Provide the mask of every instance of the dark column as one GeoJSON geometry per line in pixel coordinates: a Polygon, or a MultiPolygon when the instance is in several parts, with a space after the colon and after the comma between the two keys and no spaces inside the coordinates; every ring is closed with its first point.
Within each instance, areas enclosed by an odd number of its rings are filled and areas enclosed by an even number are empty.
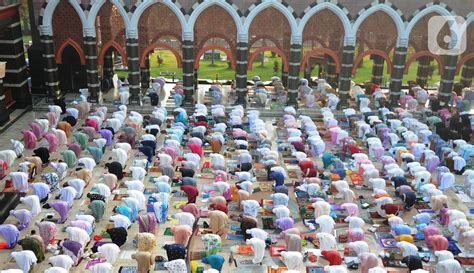
{"type": "Polygon", "coordinates": [[[354,59],[354,51],[355,47],[351,45],[347,45],[349,46],[344,46],[343,50],[342,63],[341,71],[339,79],[339,89],[338,91],[340,100],[339,107],[348,106],[349,92],[351,87],[352,71],[354,59]]]}
{"type": "Polygon", "coordinates": [[[427,56],[423,56],[419,58],[418,59],[418,65],[417,76],[416,80],[417,84],[423,85],[423,86],[427,84],[427,82],[429,74],[430,66],[432,59],[431,57],[427,56]]]}
{"type": "Polygon", "coordinates": [[[446,106],[450,99],[451,93],[453,90],[455,73],[458,57],[455,55],[446,55],[445,57],[445,61],[444,72],[441,78],[441,83],[438,96],[440,100],[446,103],[445,106],[446,106]]]}
{"type": "Polygon", "coordinates": [[[248,42],[238,42],[237,47],[237,56],[236,79],[236,89],[237,99],[235,104],[246,106],[247,102],[246,98],[248,93],[247,84],[247,79],[248,57],[248,42]]]}
{"type": "Polygon", "coordinates": [[[6,106],[5,96],[5,92],[3,84],[3,78],[0,78],[0,126],[2,126],[9,121],[10,117],[9,116],[9,111],[7,111],[6,106]]]}
{"type": "Polygon", "coordinates": [[[474,75],[474,59],[470,59],[464,63],[463,68],[462,66],[461,82],[464,87],[470,87],[472,83],[472,79],[474,75]]]}
{"type": "Polygon", "coordinates": [[[301,61],[301,48],[302,48],[301,44],[295,43],[291,45],[290,52],[289,65],[288,88],[288,105],[298,106],[297,105],[298,88],[299,82],[299,76],[301,61]]]}
{"type": "Polygon", "coordinates": [[[10,8],[14,13],[12,16],[2,20],[9,21],[9,24],[1,28],[0,47],[0,61],[6,62],[6,73],[3,79],[3,85],[6,90],[10,90],[14,101],[15,101],[15,108],[23,108],[31,104],[31,98],[28,85],[28,77],[26,68],[27,68],[25,60],[21,26],[17,6],[10,8]]]}
{"type": "Polygon", "coordinates": [[[148,89],[150,86],[150,63],[149,56],[148,54],[145,58],[145,66],[140,69],[141,73],[141,87],[145,89],[148,89]]]}
{"type": "Polygon", "coordinates": [[[100,86],[98,74],[97,50],[96,38],[91,36],[85,36],[84,39],[84,46],[86,58],[86,63],[87,83],[90,95],[90,100],[96,103],[100,90],[100,86]]]}
{"type": "Polygon", "coordinates": [[[114,72],[114,67],[113,52],[113,48],[109,48],[106,52],[104,57],[103,68],[103,78],[111,80],[113,78],[114,72]]]}
{"type": "Polygon", "coordinates": [[[194,97],[193,99],[194,91],[194,42],[190,40],[183,40],[182,44],[183,50],[183,74],[184,96],[185,94],[183,103],[188,106],[194,105],[194,97]]]}
{"type": "Polygon", "coordinates": [[[138,38],[127,38],[126,43],[127,58],[128,66],[128,75],[129,85],[130,99],[130,103],[139,103],[140,97],[140,76],[139,59],[139,55],[138,38]]]}
{"type": "Polygon", "coordinates": [[[400,94],[403,81],[403,76],[405,68],[405,64],[407,52],[407,47],[398,47],[395,51],[390,86],[390,97],[391,105],[395,107],[398,105],[398,101],[401,94],[400,94]]]}
{"type": "Polygon", "coordinates": [[[372,77],[372,82],[378,84],[382,84],[384,65],[384,58],[378,55],[372,55],[373,64],[372,77]]]}
{"type": "Polygon", "coordinates": [[[337,81],[336,63],[334,61],[331,56],[327,55],[325,55],[326,60],[327,60],[326,79],[328,83],[332,86],[334,86],[334,85],[337,81]]]}
{"type": "Polygon", "coordinates": [[[41,40],[43,45],[44,51],[43,57],[44,65],[44,69],[46,77],[45,80],[45,84],[48,91],[49,96],[53,99],[58,100],[62,98],[62,93],[59,88],[59,84],[58,69],[55,60],[55,50],[53,41],[53,37],[49,35],[41,35],[41,40]]]}

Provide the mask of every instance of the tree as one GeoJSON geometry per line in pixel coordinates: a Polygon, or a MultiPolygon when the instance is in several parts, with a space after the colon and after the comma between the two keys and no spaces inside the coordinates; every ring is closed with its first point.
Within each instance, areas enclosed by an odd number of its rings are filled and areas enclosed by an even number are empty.
{"type": "MultiPolygon", "coordinates": [[[[22,29],[23,35],[31,35],[30,20],[29,15],[28,4],[28,0],[21,0],[21,4],[19,8],[19,11],[22,23],[22,29]]],[[[24,41],[27,42],[29,41],[24,41]]]]}

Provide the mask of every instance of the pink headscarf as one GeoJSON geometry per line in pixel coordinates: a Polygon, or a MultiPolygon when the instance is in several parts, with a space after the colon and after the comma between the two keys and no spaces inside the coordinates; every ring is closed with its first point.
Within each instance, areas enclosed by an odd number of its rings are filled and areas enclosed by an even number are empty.
{"type": "Polygon", "coordinates": [[[48,149],[50,153],[53,153],[57,151],[59,141],[57,137],[54,133],[48,133],[44,135],[44,138],[48,141],[49,149],[48,149]]]}

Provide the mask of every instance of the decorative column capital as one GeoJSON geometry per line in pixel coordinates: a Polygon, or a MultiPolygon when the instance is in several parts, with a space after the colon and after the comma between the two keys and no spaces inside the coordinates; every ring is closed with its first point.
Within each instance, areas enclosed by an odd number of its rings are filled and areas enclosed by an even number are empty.
{"type": "Polygon", "coordinates": [[[408,47],[409,39],[406,37],[400,37],[397,41],[397,47],[401,47],[406,48],[408,47]]]}
{"type": "Polygon", "coordinates": [[[345,36],[344,41],[344,46],[355,46],[355,40],[356,40],[354,36],[345,36]]]}
{"type": "Polygon", "coordinates": [[[298,34],[295,34],[291,36],[291,44],[297,44],[301,45],[302,43],[302,35],[298,34]]]}
{"type": "Polygon", "coordinates": [[[136,29],[127,29],[126,32],[126,38],[131,39],[138,39],[138,30],[136,29]]]}
{"type": "Polygon", "coordinates": [[[237,36],[237,42],[240,43],[248,43],[248,33],[239,33],[237,36]]]}
{"type": "Polygon", "coordinates": [[[185,31],[184,33],[183,31],[183,40],[186,41],[193,41],[194,39],[194,33],[189,31],[185,31]]]}
{"type": "Polygon", "coordinates": [[[83,32],[84,37],[94,37],[94,38],[96,37],[96,33],[95,28],[91,27],[84,27],[83,32]]]}
{"type": "Polygon", "coordinates": [[[53,35],[52,26],[50,26],[40,25],[38,28],[41,36],[45,35],[47,36],[51,36],[53,35]]]}

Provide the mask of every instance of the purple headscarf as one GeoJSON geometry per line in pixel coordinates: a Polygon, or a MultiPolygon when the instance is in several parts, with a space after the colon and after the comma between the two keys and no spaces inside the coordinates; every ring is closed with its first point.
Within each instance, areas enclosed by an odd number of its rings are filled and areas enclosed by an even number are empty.
{"type": "Polygon", "coordinates": [[[60,216],[60,220],[57,222],[60,224],[64,223],[67,219],[68,212],[69,210],[69,206],[67,202],[63,201],[55,201],[57,202],[53,202],[49,203],[50,206],[58,212],[60,216]]]}
{"type": "Polygon", "coordinates": [[[110,146],[113,145],[113,136],[111,131],[107,129],[102,129],[98,131],[102,137],[102,138],[106,139],[106,146],[110,146]]]}
{"type": "Polygon", "coordinates": [[[0,233],[4,239],[8,244],[8,248],[10,249],[14,247],[16,244],[18,240],[20,233],[17,227],[13,225],[9,224],[4,224],[0,225],[0,233]]]}
{"type": "Polygon", "coordinates": [[[80,145],[75,143],[71,143],[73,144],[68,144],[67,146],[69,150],[72,150],[75,154],[77,159],[78,158],[79,158],[81,154],[82,151],[80,145]]]}
{"type": "Polygon", "coordinates": [[[19,222],[18,225],[18,230],[22,230],[28,228],[29,225],[31,220],[32,216],[30,211],[25,209],[20,209],[16,210],[11,210],[9,214],[17,218],[19,222]]]}

